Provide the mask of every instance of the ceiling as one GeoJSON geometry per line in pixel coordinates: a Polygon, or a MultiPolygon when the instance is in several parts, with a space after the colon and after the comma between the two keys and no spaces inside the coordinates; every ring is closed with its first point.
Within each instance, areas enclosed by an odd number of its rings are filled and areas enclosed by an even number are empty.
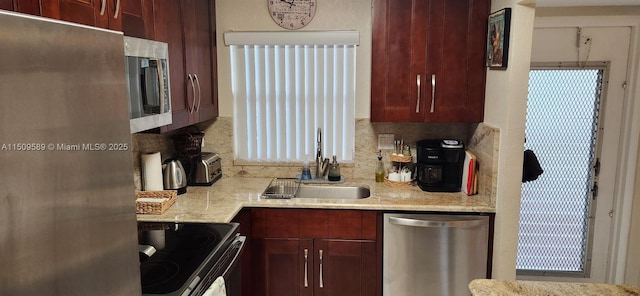
{"type": "Polygon", "coordinates": [[[535,0],[536,7],[564,7],[587,6],[627,6],[640,5],[640,0],[535,0]]]}

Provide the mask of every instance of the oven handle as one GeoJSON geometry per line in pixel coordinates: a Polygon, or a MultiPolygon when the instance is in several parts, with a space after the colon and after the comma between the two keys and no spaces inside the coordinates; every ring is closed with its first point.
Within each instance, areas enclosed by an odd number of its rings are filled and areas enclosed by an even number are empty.
{"type": "Polygon", "coordinates": [[[226,279],[230,270],[231,270],[236,266],[239,261],[240,254],[241,254],[245,244],[246,240],[246,236],[237,236],[231,244],[232,245],[237,244],[235,243],[240,242],[241,244],[237,249],[232,260],[226,269],[222,274],[222,277],[226,279]]]}

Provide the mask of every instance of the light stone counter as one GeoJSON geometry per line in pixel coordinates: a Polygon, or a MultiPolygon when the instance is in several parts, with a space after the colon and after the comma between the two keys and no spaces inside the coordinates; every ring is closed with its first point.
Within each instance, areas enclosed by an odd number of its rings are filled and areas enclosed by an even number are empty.
{"type": "Polygon", "coordinates": [[[270,182],[272,178],[258,178],[224,177],[211,186],[201,187],[189,186],[186,194],[179,195],[175,203],[164,213],[160,215],[148,214],[137,214],[138,221],[195,222],[228,222],[244,207],[301,208],[380,210],[425,211],[456,212],[472,212],[495,213],[495,208],[491,207],[489,203],[490,198],[478,195],[468,196],[462,193],[440,193],[424,192],[417,187],[401,188],[390,187],[381,183],[376,183],[372,180],[349,180],[343,184],[367,185],[371,192],[370,198],[355,200],[329,199],[262,199],[261,194],[270,182]]]}
{"type": "Polygon", "coordinates": [[[609,296],[626,295],[640,295],[640,288],[626,285],[598,284],[584,283],[551,282],[539,281],[512,281],[484,279],[478,279],[473,281],[468,285],[472,296],[505,296],[509,295],[536,296],[540,295],[549,296],[564,296],[568,295],[577,296],[588,296],[605,295],[609,296]]]}

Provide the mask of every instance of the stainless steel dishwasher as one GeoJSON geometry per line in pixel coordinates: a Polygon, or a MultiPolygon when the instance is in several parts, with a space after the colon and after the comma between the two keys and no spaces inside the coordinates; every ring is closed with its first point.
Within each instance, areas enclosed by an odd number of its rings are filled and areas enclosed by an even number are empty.
{"type": "Polygon", "coordinates": [[[383,260],[383,296],[450,295],[469,295],[468,283],[474,279],[487,277],[487,268],[489,225],[489,217],[477,215],[453,215],[386,213],[384,217],[383,260]]]}

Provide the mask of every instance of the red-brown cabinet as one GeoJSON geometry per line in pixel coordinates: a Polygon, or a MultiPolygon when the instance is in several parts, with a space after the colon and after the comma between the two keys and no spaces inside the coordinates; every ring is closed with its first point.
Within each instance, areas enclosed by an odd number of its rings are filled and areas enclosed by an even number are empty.
{"type": "Polygon", "coordinates": [[[41,16],[92,26],[122,31],[122,12],[121,5],[123,0],[58,0],[46,1],[40,0],[41,16]]]}
{"type": "Polygon", "coordinates": [[[479,122],[483,121],[485,80],[485,57],[487,22],[490,5],[490,0],[374,0],[373,17],[371,106],[371,122],[479,122]]]}
{"type": "Polygon", "coordinates": [[[217,84],[216,69],[215,18],[214,2],[207,0],[154,0],[154,9],[155,40],[167,42],[169,46],[169,66],[170,70],[173,123],[161,129],[163,131],[173,130],[214,118],[218,114],[217,103],[217,84]]]}
{"type": "Polygon", "coordinates": [[[154,39],[154,35],[153,0],[121,0],[122,18],[122,30],[124,34],[128,36],[146,39],[154,39]]]}
{"type": "Polygon", "coordinates": [[[123,31],[125,35],[140,38],[153,39],[153,9],[152,0],[92,0],[88,1],[70,0],[0,0],[0,9],[2,9],[51,18],[114,30],[123,31]]]}
{"type": "Polygon", "coordinates": [[[379,268],[380,258],[377,231],[378,216],[377,212],[350,210],[264,209],[252,209],[251,221],[252,227],[251,264],[252,268],[251,289],[245,295],[284,296],[293,295],[361,296],[380,295],[380,272],[379,268]]]}
{"type": "Polygon", "coordinates": [[[0,0],[0,9],[18,12],[27,14],[36,15],[41,15],[40,8],[40,4],[39,0],[0,0]]]}

